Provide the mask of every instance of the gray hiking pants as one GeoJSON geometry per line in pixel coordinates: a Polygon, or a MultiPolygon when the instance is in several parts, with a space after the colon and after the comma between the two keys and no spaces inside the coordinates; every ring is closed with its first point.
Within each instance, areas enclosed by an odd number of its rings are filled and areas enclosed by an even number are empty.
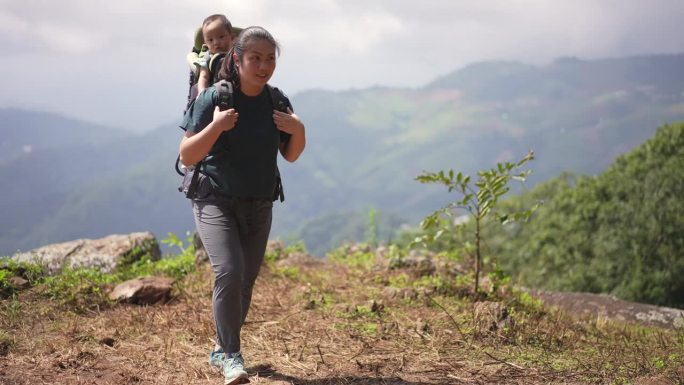
{"type": "Polygon", "coordinates": [[[253,287],[263,261],[272,221],[272,201],[261,199],[219,198],[210,196],[206,199],[193,200],[193,210],[195,218],[196,228],[209,257],[214,275],[213,304],[213,312],[216,328],[218,343],[226,353],[240,352],[240,332],[246,318],[251,300],[253,287]]]}

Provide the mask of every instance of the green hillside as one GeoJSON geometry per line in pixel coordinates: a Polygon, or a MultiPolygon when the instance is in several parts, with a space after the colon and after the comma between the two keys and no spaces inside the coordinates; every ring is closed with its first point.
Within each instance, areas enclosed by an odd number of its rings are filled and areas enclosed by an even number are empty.
{"type": "MultiPolygon", "coordinates": [[[[308,148],[296,164],[281,162],[286,198],[285,204],[276,204],[273,237],[303,238],[312,253],[319,255],[335,243],[360,237],[370,209],[378,210],[381,239],[393,239],[401,224],[415,225],[418,220],[447,201],[440,190],[415,183],[414,178],[424,170],[455,168],[468,172],[499,161],[510,160],[532,148],[538,156],[530,186],[568,171],[584,174],[600,173],[619,155],[644,142],[661,124],[684,119],[684,82],[680,68],[684,68],[684,54],[588,61],[565,59],[540,67],[517,63],[479,63],[457,71],[422,87],[406,89],[374,88],[341,92],[305,91],[292,97],[296,112],[306,121],[308,148]]],[[[0,179],[13,181],[3,192],[0,227],[0,255],[78,237],[95,237],[117,232],[150,230],[163,237],[169,231],[181,235],[194,227],[188,204],[175,189],[179,179],[172,168],[181,132],[174,124],[180,117],[170,117],[171,123],[144,135],[126,134],[87,143],[62,139],[65,134],[78,139],[101,131],[82,122],[61,120],[53,127],[49,122],[27,119],[8,125],[9,110],[0,110],[0,131],[3,148],[22,148],[27,140],[13,136],[16,132],[41,138],[51,146],[36,146],[33,151],[0,158],[0,179]]]]}
{"type": "MultiPolygon", "coordinates": [[[[295,207],[307,218],[327,215],[313,201],[339,210],[362,212],[372,206],[384,213],[400,216],[412,224],[445,202],[441,190],[420,185],[412,180],[422,171],[450,168],[471,172],[499,161],[509,160],[533,148],[538,159],[528,187],[567,171],[588,174],[601,173],[617,156],[648,139],[662,123],[684,119],[684,78],[678,68],[684,68],[684,55],[674,55],[588,61],[562,59],[542,68],[516,63],[484,63],[472,65],[418,89],[393,89],[379,88],[339,93],[318,91],[297,95],[295,100],[298,113],[312,120],[307,133],[310,145],[300,163],[289,168],[294,175],[286,175],[290,194],[307,197],[296,202],[307,207],[295,207]],[[313,176],[314,185],[304,183],[313,176]]],[[[284,220],[289,228],[301,227],[300,216],[287,213],[284,220]]],[[[314,251],[318,251],[318,240],[304,238],[314,251]]]]}
{"type": "Polygon", "coordinates": [[[128,136],[131,134],[123,130],[75,120],[55,114],[8,108],[0,108],[0,116],[3,120],[0,124],[0,131],[3,137],[0,143],[0,165],[14,161],[22,155],[36,151],[42,151],[48,149],[57,149],[72,146],[95,146],[128,136]]]}
{"type": "Polygon", "coordinates": [[[528,223],[509,225],[502,230],[494,225],[491,229],[490,253],[523,285],[562,291],[583,291],[612,294],[624,299],[684,308],[684,223],[684,122],[661,127],[653,137],[632,151],[620,157],[603,173],[597,177],[564,175],[539,185],[527,193],[507,202],[508,208],[529,206],[536,201],[544,202],[528,223]]]}

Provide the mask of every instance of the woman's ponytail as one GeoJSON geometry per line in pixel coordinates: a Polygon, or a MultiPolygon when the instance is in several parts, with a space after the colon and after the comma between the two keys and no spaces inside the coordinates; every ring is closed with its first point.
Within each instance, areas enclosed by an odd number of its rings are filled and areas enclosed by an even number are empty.
{"type": "Polygon", "coordinates": [[[224,80],[230,81],[233,85],[234,89],[238,89],[240,81],[239,76],[236,64],[234,59],[235,47],[232,47],[226,54],[218,74],[219,79],[224,80]]]}

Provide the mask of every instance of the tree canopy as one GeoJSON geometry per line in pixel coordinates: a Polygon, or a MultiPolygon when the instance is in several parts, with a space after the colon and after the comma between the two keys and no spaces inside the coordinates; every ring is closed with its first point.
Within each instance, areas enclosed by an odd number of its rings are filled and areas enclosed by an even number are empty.
{"type": "Polygon", "coordinates": [[[512,273],[516,280],[522,284],[547,289],[609,293],[625,299],[684,308],[684,204],[684,122],[660,127],[655,136],[630,152],[621,156],[601,175],[579,177],[566,174],[538,186],[527,193],[505,202],[512,207],[521,207],[537,200],[545,201],[528,223],[512,225],[497,229],[492,227],[490,247],[504,269],[512,273]]]}

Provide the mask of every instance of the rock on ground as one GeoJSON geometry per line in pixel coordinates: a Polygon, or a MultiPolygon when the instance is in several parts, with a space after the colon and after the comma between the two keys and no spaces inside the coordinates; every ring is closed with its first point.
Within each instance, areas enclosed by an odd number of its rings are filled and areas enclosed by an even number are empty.
{"type": "Polygon", "coordinates": [[[142,305],[160,303],[165,303],[170,299],[172,287],[174,280],[166,277],[142,277],[140,278],[132,279],[124,282],[116,286],[109,295],[109,299],[121,302],[127,302],[142,305]]]}

